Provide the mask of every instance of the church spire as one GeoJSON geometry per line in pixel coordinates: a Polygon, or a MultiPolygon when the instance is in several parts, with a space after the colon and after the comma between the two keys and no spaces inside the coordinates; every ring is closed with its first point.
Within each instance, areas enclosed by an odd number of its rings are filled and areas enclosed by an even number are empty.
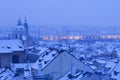
{"type": "Polygon", "coordinates": [[[21,26],[22,24],[20,17],[19,17],[18,21],[17,26],[21,26]]]}
{"type": "Polygon", "coordinates": [[[28,25],[26,17],[25,18],[23,25],[25,28],[26,29],[28,29],[28,25]]]}

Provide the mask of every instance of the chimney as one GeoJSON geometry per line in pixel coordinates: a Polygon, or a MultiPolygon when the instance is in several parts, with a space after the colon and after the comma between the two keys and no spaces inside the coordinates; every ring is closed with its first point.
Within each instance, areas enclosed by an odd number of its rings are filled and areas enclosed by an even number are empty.
{"type": "Polygon", "coordinates": [[[24,69],[24,77],[30,77],[31,76],[31,72],[29,68],[29,65],[27,65],[24,69]]]}
{"type": "Polygon", "coordinates": [[[41,76],[42,75],[41,68],[42,70],[42,65],[39,61],[38,63],[38,76],[41,76]]]}
{"type": "Polygon", "coordinates": [[[74,76],[76,72],[75,66],[72,62],[71,67],[71,75],[74,76]]]}

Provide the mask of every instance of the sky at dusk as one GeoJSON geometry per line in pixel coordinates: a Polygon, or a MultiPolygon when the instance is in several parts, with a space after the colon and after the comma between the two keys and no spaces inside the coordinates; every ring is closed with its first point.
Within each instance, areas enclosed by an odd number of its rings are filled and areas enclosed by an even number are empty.
{"type": "Polygon", "coordinates": [[[26,16],[30,24],[39,25],[76,25],[83,25],[98,26],[96,25],[103,26],[120,26],[120,0],[0,0],[0,25],[15,25],[19,17],[20,16],[23,21],[25,16],[26,16]]]}

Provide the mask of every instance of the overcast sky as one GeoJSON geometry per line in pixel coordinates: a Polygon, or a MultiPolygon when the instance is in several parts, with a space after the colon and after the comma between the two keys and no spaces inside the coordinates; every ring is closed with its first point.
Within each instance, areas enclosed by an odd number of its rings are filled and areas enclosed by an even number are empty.
{"type": "Polygon", "coordinates": [[[39,25],[39,24],[52,25],[82,25],[89,25],[110,26],[114,26],[112,25],[120,26],[120,0],[0,0],[0,25],[15,25],[17,20],[20,15],[21,19],[24,19],[25,15],[27,17],[30,24],[39,25]]]}

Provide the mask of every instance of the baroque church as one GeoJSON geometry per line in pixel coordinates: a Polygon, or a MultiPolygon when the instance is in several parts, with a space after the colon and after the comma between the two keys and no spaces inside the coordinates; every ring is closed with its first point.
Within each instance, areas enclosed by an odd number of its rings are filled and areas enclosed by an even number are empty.
{"type": "Polygon", "coordinates": [[[29,34],[29,29],[26,17],[23,24],[21,20],[19,17],[17,24],[17,25],[14,30],[12,34],[12,39],[18,39],[22,41],[24,46],[27,47],[34,45],[33,44],[33,40],[31,36],[29,34]]]}
{"type": "Polygon", "coordinates": [[[25,19],[23,25],[21,19],[19,18],[17,25],[13,31],[10,35],[11,35],[11,37],[7,39],[4,39],[0,40],[0,68],[3,67],[9,67],[12,65],[10,64],[17,63],[25,63],[27,61],[27,57],[28,51],[31,47],[32,45],[33,47],[33,40],[31,36],[30,38],[28,24],[26,18],[25,19]]]}
{"type": "Polygon", "coordinates": [[[22,39],[24,37],[28,37],[29,36],[28,29],[28,24],[26,18],[25,19],[24,23],[22,25],[22,22],[20,18],[19,19],[17,25],[14,32],[13,33],[13,38],[16,39],[22,39]]]}

